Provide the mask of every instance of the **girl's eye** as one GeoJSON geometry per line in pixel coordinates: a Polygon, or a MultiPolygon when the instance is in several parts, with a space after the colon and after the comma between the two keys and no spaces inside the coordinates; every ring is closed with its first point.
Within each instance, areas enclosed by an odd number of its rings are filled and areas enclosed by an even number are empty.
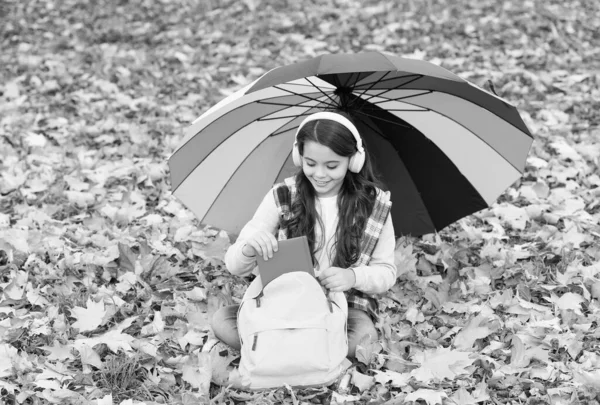
{"type": "MultiPolygon", "coordinates": [[[[306,165],[310,167],[314,167],[316,165],[313,163],[305,162],[306,165]]],[[[333,170],[337,168],[339,166],[332,166],[334,167],[328,166],[326,167],[330,170],[333,170]]]]}

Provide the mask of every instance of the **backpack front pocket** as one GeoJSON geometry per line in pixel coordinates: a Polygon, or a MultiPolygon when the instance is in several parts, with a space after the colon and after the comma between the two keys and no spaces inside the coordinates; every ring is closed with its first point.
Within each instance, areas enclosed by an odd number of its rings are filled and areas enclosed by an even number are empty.
{"type": "Polygon", "coordinates": [[[254,370],[255,374],[290,376],[318,370],[325,371],[331,367],[330,360],[329,341],[326,328],[313,328],[289,329],[275,329],[258,332],[249,338],[247,346],[248,364],[250,370],[254,370]]]}

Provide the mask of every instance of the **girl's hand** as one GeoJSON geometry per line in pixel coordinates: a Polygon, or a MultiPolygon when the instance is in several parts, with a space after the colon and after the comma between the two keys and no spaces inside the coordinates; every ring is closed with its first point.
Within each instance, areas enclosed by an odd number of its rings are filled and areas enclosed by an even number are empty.
{"type": "Polygon", "coordinates": [[[340,292],[345,291],[350,289],[355,286],[356,280],[355,272],[351,269],[345,269],[337,267],[331,267],[324,270],[318,277],[322,285],[332,292],[340,292]]]}
{"type": "Polygon", "coordinates": [[[245,241],[246,245],[242,249],[242,253],[250,258],[257,254],[262,255],[265,261],[273,257],[273,252],[277,252],[278,246],[278,242],[274,235],[261,229],[252,235],[245,241]]]}

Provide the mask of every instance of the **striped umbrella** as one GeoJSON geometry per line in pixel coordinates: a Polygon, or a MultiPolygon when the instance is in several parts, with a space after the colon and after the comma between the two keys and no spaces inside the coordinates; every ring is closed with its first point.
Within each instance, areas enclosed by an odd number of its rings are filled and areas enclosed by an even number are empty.
{"type": "Polygon", "coordinates": [[[515,107],[504,100],[431,63],[374,52],[354,54],[330,54],[274,69],[209,109],[188,127],[184,139],[169,159],[173,193],[205,223],[237,235],[273,184],[294,173],[291,154],[296,128],[305,116],[319,111],[342,110],[351,115],[378,170],[391,193],[393,203],[392,216],[396,234],[417,236],[436,231],[465,216],[488,207],[513,183],[522,175],[533,138],[515,107]]]}

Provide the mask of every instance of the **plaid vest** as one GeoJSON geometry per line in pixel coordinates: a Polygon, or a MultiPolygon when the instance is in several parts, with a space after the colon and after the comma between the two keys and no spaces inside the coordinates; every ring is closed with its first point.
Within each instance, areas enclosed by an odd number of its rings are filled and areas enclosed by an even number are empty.
{"type": "MultiPolygon", "coordinates": [[[[391,207],[391,202],[389,198],[390,193],[378,189],[378,193],[373,210],[366,224],[361,243],[359,259],[350,267],[368,265],[386,220],[391,207]]],[[[288,221],[291,217],[291,211],[292,203],[296,197],[296,191],[295,176],[287,178],[282,182],[275,185],[273,189],[275,200],[279,214],[279,221],[278,240],[282,240],[287,239],[288,229],[282,226],[283,221],[288,221]]],[[[360,309],[368,313],[375,321],[378,317],[377,310],[378,309],[377,300],[372,296],[355,289],[351,289],[345,292],[346,297],[349,307],[360,309]]]]}

